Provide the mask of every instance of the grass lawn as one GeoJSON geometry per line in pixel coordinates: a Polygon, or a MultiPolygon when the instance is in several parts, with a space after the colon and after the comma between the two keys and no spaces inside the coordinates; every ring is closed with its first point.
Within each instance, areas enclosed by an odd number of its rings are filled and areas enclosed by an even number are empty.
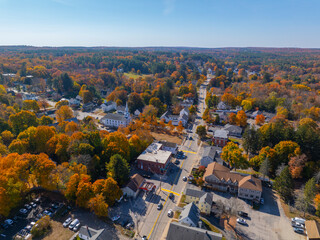
{"type": "Polygon", "coordinates": [[[166,140],[166,141],[175,143],[179,145],[181,145],[182,141],[182,138],[181,138],[177,136],[173,136],[166,134],[159,133],[153,132],[151,132],[151,135],[157,140],[166,140]]]}
{"type": "Polygon", "coordinates": [[[59,222],[51,220],[51,224],[52,228],[49,234],[42,238],[40,239],[47,240],[53,240],[64,239],[68,240],[69,239],[73,236],[74,232],[68,229],[63,227],[61,222],[59,222]]]}
{"type": "Polygon", "coordinates": [[[315,221],[320,222],[320,220],[317,216],[309,214],[310,213],[305,213],[305,216],[303,212],[299,211],[296,209],[290,206],[283,202],[283,200],[280,200],[281,204],[282,207],[286,216],[290,219],[296,217],[300,217],[309,220],[317,220],[315,221]]]}
{"type": "Polygon", "coordinates": [[[142,78],[146,76],[152,76],[149,74],[150,75],[146,74],[144,74],[138,75],[140,74],[133,73],[129,72],[131,73],[124,73],[125,76],[129,78],[137,79],[138,77],[142,77],[142,78]]]}

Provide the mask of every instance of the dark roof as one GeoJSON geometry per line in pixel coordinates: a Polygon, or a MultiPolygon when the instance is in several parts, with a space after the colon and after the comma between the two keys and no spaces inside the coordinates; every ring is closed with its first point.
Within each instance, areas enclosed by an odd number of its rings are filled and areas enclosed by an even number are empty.
{"type": "Polygon", "coordinates": [[[179,221],[181,219],[188,218],[196,225],[198,224],[199,220],[199,216],[200,211],[196,205],[192,202],[185,206],[181,213],[179,217],[179,221]]]}
{"type": "Polygon", "coordinates": [[[227,124],[224,126],[224,130],[230,131],[228,132],[230,133],[241,134],[242,132],[242,128],[238,126],[234,125],[227,124]]]}
{"type": "MultiPolygon", "coordinates": [[[[72,118],[64,120],[66,122],[72,122],[79,123],[79,120],[76,118],[72,118]]],[[[56,127],[60,124],[58,122],[56,123],[50,124],[47,126],[52,126],[56,127]]]]}
{"type": "Polygon", "coordinates": [[[180,224],[176,222],[171,222],[169,227],[167,236],[166,240],[181,240],[179,239],[188,240],[219,240],[223,239],[221,234],[210,231],[207,230],[194,227],[191,227],[180,224]]]}
{"type": "Polygon", "coordinates": [[[172,142],[164,141],[159,141],[159,144],[160,142],[163,146],[171,148],[176,148],[177,146],[177,144],[172,142]]]}
{"type": "Polygon", "coordinates": [[[136,192],[144,181],[145,180],[142,176],[138,174],[134,174],[131,178],[130,182],[125,186],[129,188],[135,192],[136,192]]]}
{"type": "Polygon", "coordinates": [[[211,204],[212,204],[213,198],[213,197],[211,193],[208,193],[201,191],[193,189],[188,189],[190,188],[186,189],[186,193],[185,194],[189,196],[196,197],[200,199],[199,202],[205,202],[211,204]]]}
{"type": "Polygon", "coordinates": [[[102,233],[105,230],[103,229],[97,230],[90,228],[86,226],[82,226],[79,231],[79,233],[88,237],[89,237],[90,240],[93,240],[100,239],[99,237],[102,233]]]}

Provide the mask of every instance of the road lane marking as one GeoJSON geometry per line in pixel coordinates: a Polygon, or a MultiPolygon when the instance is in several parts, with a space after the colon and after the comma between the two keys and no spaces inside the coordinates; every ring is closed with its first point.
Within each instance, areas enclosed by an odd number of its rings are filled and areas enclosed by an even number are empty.
{"type": "Polygon", "coordinates": [[[161,189],[161,190],[171,193],[176,194],[174,195],[180,196],[180,194],[173,191],[162,188],[161,189]]]}
{"type": "MultiPolygon", "coordinates": [[[[163,209],[164,209],[166,203],[168,199],[169,195],[167,196],[162,208],[159,213],[157,217],[155,222],[154,223],[152,228],[147,238],[148,239],[150,239],[150,237],[154,229],[161,214],[163,209]]],[[[178,178],[179,174],[177,174],[173,182],[176,182],[177,178],[178,178]]],[[[183,165],[185,160],[183,160],[180,166],[180,170],[181,169],[183,165]]],[[[174,184],[172,184],[170,190],[171,191],[172,191],[174,184]]]]}
{"type": "Polygon", "coordinates": [[[197,153],[192,151],[182,150],[182,152],[190,153],[193,154],[197,154],[197,153]]]}

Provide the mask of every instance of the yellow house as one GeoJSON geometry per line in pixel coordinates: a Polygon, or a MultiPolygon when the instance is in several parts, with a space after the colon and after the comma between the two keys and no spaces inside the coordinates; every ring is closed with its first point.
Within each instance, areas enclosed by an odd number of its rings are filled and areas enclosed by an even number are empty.
{"type": "Polygon", "coordinates": [[[213,200],[213,195],[210,193],[208,193],[201,191],[193,189],[186,189],[186,194],[185,192],[186,197],[185,201],[186,203],[190,203],[193,202],[200,210],[200,212],[208,215],[211,213],[211,209],[213,200]]]}

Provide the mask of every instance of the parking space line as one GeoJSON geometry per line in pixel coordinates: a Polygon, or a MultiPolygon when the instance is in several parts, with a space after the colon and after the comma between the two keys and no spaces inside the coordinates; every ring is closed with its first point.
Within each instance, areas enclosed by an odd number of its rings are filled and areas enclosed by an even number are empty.
{"type": "Polygon", "coordinates": [[[173,191],[162,188],[160,189],[166,192],[172,193],[178,196],[180,196],[180,194],[173,191]]]}

